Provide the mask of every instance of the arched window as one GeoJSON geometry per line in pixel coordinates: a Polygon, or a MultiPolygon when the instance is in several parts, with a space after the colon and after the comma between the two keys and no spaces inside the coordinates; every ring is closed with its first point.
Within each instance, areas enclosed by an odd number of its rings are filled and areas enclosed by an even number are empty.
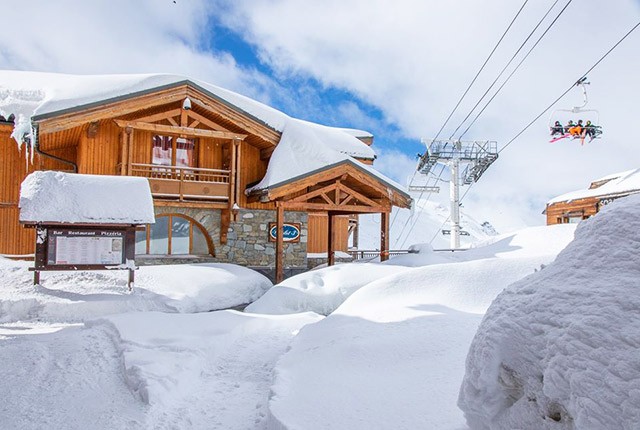
{"type": "Polygon", "coordinates": [[[209,255],[214,256],[214,248],[211,240],[205,229],[198,222],[191,218],[180,214],[165,214],[161,215],[157,215],[155,224],[150,224],[143,230],[136,232],[136,254],[163,255],[209,255]]]}

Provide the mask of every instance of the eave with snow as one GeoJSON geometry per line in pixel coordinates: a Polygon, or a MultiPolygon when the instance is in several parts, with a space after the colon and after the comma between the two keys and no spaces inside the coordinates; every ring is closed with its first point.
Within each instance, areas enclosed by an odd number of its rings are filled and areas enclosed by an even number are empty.
{"type": "MultiPolygon", "coordinates": [[[[148,179],[157,216],[169,218],[165,224],[171,225],[178,219],[188,223],[189,247],[181,250],[183,254],[196,254],[191,243],[194,230],[207,235],[208,253],[219,261],[232,261],[235,253],[227,234],[234,233],[232,241],[244,242],[237,233],[249,229],[247,211],[274,211],[278,208],[313,215],[323,213],[328,217],[323,227],[309,226],[306,248],[298,253],[326,252],[328,246],[337,246],[336,250],[346,250],[349,222],[344,215],[376,212],[388,214],[393,206],[408,207],[411,200],[403,188],[371,168],[376,155],[370,147],[373,137],[365,131],[329,127],[296,119],[251,99],[213,85],[173,75],[131,75],[79,76],[18,72],[0,72],[0,115],[14,120],[0,124],[0,141],[5,162],[2,187],[2,222],[11,225],[17,214],[17,184],[33,170],[55,170],[97,175],[137,176],[148,179]],[[337,228],[331,235],[331,216],[339,216],[337,228]],[[205,226],[201,221],[212,217],[216,219],[205,226]],[[9,135],[16,141],[10,148],[9,135]]],[[[0,254],[27,254],[27,240],[21,239],[8,246],[8,234],[0,240],[0,254]]],[[[146,255],[156,252],[152,243],[155,233],[147,229],[146,255]]],[[[173,255],[171,235],[169,228],[165,256],[173,255]]],[[[305,216],[292,214],[292,221],[306,221],[305,216]]],[[[256,251],[265,244],[255,244],[256,251]]],[[[263,229],[262,224],[250,228],[263,229]]]]}
{"type": "Polygon", "coordinates": [[[609,175],[591,182],[588,188],[567,193],[554,198],[548,202],[543,213],[547,216],[547,225],[575,222],[588,218],[598,213],[603,206],[617,199],[634,194],[640,193],[640,169],[634,169],[609,175]]]}

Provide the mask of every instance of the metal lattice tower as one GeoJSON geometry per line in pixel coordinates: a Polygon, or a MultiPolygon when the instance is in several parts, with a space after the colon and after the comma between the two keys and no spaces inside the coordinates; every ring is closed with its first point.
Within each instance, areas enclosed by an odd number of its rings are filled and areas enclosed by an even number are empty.
{"type": "Polygon", "coordinates": [[[445,164],[449,166],[451,172],[450,185],[451,215],[451,249],[458,249],[460,245],[460,185],[468,185],[478,181],[481,176],[498,157],[497,142],[489,141],[428,140],[421,140],[427,145],[427,151],[420,158],[417,170],[423,174],[428,175],[437,163],[445,164]]]}

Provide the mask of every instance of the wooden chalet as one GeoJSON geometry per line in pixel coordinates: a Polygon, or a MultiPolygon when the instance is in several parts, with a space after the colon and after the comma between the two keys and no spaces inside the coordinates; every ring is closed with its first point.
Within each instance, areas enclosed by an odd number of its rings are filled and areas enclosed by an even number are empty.
{"type": "Polygon", "coordinates": [[[372,137],[363,132],[344,131],[346,138],[363,150],[329,165],[321,165],[279,182],[255,188],[265,176],[284,133],[281,123],[292,119],[270,108],[223,89],[174,77],[158,83],[132,86],[129,90],[81,98],[65,105],[64,100],[41,106],[30,118],[32,133],[24,135],[24,143],[18,146],[15,135],[17,115],[8,116],[7,107],[0,109],[6,115],[0,121],[0,255],[28,256],[34,252],[33,230],[23,229],[18,222],[19,186],[26,175],[35,170],[56,170],[89,174],[139,176],[149,179],[157,222],[136,233],[136,259],[149,262],[216,261],[263,267],[276,267],[277,280],[282,281],[284,268],[307,268],[307,253],[327,253],[329,264],[333,263],[334,250],[347,250],[348,236],[357,224],[357,215],[363,213],[381,213],[381,253],[383,260],[388,249],[389,215],[393,206],[410,207],[410,198],[406,192],[371,168],[374,157],[369,147],[372,137]],[[285,238],[282,232],[286,223],[298,230],[297,238],[285,238]],[[272,223],[276,224],[276,237],[269,238],[272,223]]]}
{"type": "Polygon", "coordinates": [[[625,197],[631,194],[640,193],[640,168],[610,175],[591,182],[588,189],[571,192],[557,197],[548,202],[544,213],[547,218],[547,225],[567,223],[576,223],[595,215],[604,206],[619,198],[625,197]]]}

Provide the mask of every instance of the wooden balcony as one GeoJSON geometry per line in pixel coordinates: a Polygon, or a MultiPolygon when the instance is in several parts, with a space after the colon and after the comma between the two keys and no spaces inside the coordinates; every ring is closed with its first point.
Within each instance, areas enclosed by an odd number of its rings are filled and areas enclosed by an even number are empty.
{"type": "Polygon", "coordinates": [[[131,163],[131,175],[148,178],[153,197],[181,200],[195,200],[228,201],[230,194],[230,171],[226,170],[188,167],[162,166],[158,165],[131,163]]]}

